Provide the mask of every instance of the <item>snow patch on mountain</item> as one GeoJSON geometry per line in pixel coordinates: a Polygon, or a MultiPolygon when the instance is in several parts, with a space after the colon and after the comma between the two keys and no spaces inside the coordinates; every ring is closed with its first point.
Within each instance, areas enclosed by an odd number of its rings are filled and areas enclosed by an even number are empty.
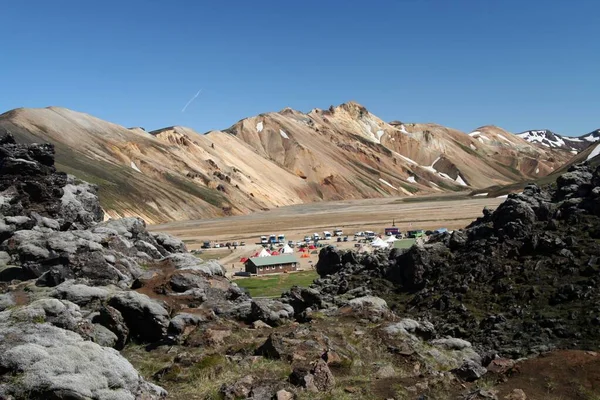
{"type": "Polygon", "coordinates": [[[399,156],[403,159],[409,163],[414,165],[418,165],[418,163],[413,160],[398,153],[398,157],[399,156]]]}
{"type": "Polygon", "coordinates": [[[131,168],[135,170],[136,171],[141,173],[142,172],[137,166],[135,163],[136,162],[131,161],[131,165],[130,163],[131,168]]]}
{"type": "Polygon", "coordinates": [[[600,144],[598,145],[596,145],[596,146],[588,156],[586,160],[587,161],[599,155],[600,153],[600,144]]]}
{"type": "Polygon", "coordinates": [[[279,132],[281,136],[285,139],[289,139],[289,137],[286,132],[280,129],[279,132]]]}
{"type": "Polygon", "coordinates": [[[379,178],[379,181],[395,190],[399,190],[391,184],[385,180],[381,178],[379,178]]]}
{"type": "Polygon", "coordinates": [[[511,143],[509,139],[508,139],[504,136],[498,133],[497,136],[505,141],[509,143],[511,143]]]}
{"type": "Polygon", "coordinates": [[[458,174],[456,179],[455,182],[462,186],[467,186],[466,182],[464,180],[461,176],[462,175],[458,174]]]}
{"type": "Polygon", "coordinates": [[[261,122],[256,123],[256,129],[258,133],[262,132],[264,127],[262,120],[261,122]]]}
{"type": "Polygon", "coordinates": [[[531,143],[538,143],[544,146],[549,147],[561,147],[561,145],[564,145],[564,140],[563,140],[552,132],[545,130],[530,130],[516,135],[522,138],[531,143]]]}
{"type": "Polygon", "coordinates": [[[408,182],[412,183],[416,183],[416,181],[415,176],[409,176],[407,179],[408,182]]]}
{"type": "Polygon", "coordinates": [[[474,131],[470,133],[469,132],[469,136],[475,136],[481,134],[481,132],[479,131],[474,131]]]}

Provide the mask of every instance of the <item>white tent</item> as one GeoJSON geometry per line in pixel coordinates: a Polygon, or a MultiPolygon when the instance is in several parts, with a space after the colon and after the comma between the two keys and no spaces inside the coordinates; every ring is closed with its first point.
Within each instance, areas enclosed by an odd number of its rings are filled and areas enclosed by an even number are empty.
{"type": "Polygon", "coordinates": [[[391,235],[393,236],[389,236],[385,241],[387,243],[392,243],[398,240],[395,236],[391,235]]]}
{"type": "Polygon", "coordinates": [[[295,251],[287,244],[285,244],[283,248],[280,250],[280,254],[291,254],[295,251]]]}
{"type": "Polygon", "coordinates": [[[388,243],[387,243],[380,238],[378,237],[370,243],[372,247],[384,248],[388,247],[388,243]]]}
{"type": "Polygon", "coordinates": [[[271,255],[264,247],[260,252],[257,257],[266,257],[271,256],[271,255]]]}

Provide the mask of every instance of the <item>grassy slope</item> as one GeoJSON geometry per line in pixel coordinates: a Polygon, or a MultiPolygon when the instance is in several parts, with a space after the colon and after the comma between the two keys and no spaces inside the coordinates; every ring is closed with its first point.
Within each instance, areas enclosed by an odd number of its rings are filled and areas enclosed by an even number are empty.
{"type": "Polygon", "coordinates": [[[312,284],[313,280],[319,277],[315,271],[303,271],[301,272],[291,273],[241,279],[235,281],[240,287],[248,289],[252,297],[279,297],[281,293],[296,285],[306,287],[312,284]]]}

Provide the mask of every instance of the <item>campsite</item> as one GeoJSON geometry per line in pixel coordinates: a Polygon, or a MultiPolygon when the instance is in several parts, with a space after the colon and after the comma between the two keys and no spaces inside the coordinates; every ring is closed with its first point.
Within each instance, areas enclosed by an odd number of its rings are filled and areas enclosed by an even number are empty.
{"type": "MultiPolygon", "coordinates": [[[[206,240],[221,242],[245,242],[248,249],[252,248],[261,236],[274,233],[285,234],[286,240],[301,241],[308,235],[312,236],[314,232],[330,231],[334,229],[339,229],[350,235],[356,232],[369,230],[382,233],[394,220],[397,227],[403,232],[415,229],[436,229],[443,227],[450,229],[462,228],[481,215],[484,207],[496,208],[504,199],[500,198],[470,197],[466,195],[458,199],[455,195],[439,195],[434,197],[422,196],[419,202],[411,202],[398,198],[388,198],[323,202],[276,208],[246,215],[168,223],[149,227],[150,231],[170,233],[183,240],[190,249],[199,249],[206,240]]],[[[237,252],[241,258],[243,252],[237,252]]]]}
{"type": "Polygon", "coordinates": [[[450,196],[446,199],[439,196],[429,201],[405,202],[394,199],[379,199],[317,203],[308,205],[284,207],[248,215],[209,220],[187,221],[183,223],[173,223],[151,227],[152,230],[166,231],[183,239],[189,248],[197,251],[197,256],[205,260],[216,259],[226,268],[228,277],[236,281],[240,286],[269,297],[274,292],[280,293],[308,276],[312,276],[322,246],[332,245],[340,249],[353,249],[359,252],[370,252],[378,248],[407,248],[413,245],[421,235],[432,234],[436,230],[450,230],[463,227],[470,221],[480,216],[484,207],[495,207],[504,199],[463,197],[459,200],[450,196]],[[245,270],[249,259],[294,254],[297,264],[295,270],[279,268],[280,264],[257,266],[264,269],[251,274],[245,270]],[[244,243],[244,246],[233,246],[222,248],[200,248],[209,240],[215,243],[244,243]],[[398,232],[404,237],[399,240],[395,239],[398,232]],[[315,244],[315,234],[318,238],[315,244]]]}

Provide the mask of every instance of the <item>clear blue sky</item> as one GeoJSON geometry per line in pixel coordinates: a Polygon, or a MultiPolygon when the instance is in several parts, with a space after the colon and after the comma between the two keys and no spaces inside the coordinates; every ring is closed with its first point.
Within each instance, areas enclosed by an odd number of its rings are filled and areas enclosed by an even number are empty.
{"type": "Polygon", "coordinates": [[[467,131],[485,124],[495,124],[514,132],[529,129],[547,128],[569,135],[579,135],[600,127],[600,1],[426,0],[371,1],[133,1],[32,1],[3,1],[0,13],[0,111],[23,107],[64,106],[127,126],[142,126],[149,130],[171,125],[187,125],[200,132],[226,128],[242,118],[290,106],[303,112],[354,99],[387,121],[396,119],[408,122],[435,122],[467,131]],[[202,87],[202,94],[182,113],[183,105],[202,87]]]}

